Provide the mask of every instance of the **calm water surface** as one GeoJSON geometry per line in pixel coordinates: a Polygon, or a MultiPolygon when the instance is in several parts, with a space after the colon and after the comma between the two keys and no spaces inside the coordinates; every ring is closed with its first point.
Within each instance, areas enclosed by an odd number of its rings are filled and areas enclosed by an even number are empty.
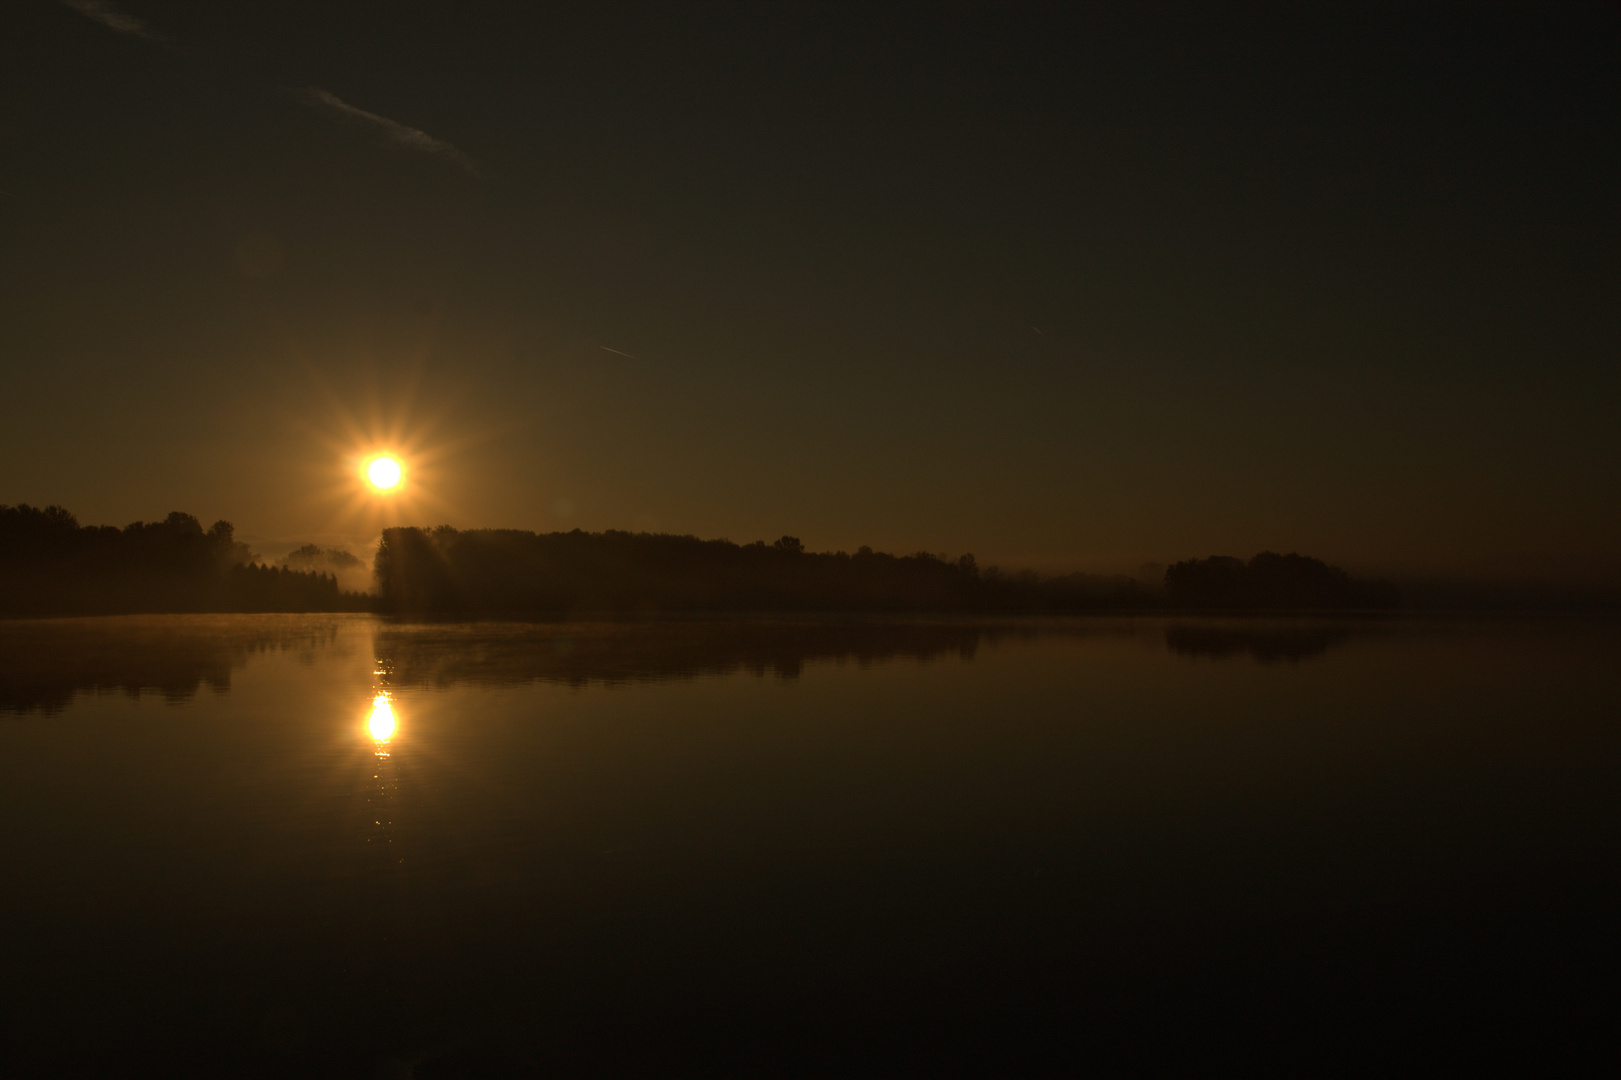
{"type": "Polygon", "coordinates": [[[5,865],[3,960],[12,995],[1,1053],[15,1075],[159,1072],[246,1076],[674,1075],[1114,1075],[1155,1072],[1368,1075],[1417,1066],[1453,1074],[1504,1061],[1563,1075],[1612,1066],[1617,995],[1621,634],[1613,622],[1100,620],[979,627],[957,623],[399,624],[362,616],[203,616],[0,623],[0,853],[5,865]]]}

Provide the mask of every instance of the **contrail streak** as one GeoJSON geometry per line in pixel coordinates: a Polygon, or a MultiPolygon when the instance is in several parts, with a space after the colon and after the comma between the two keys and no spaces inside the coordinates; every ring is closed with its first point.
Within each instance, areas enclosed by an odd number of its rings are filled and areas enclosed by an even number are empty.
{"type": "Polygon", "coordinates": [[[154,41],[164,41],[162,37],[151,30],[143,20],[119,11],[111,0],[61,0],[62,4],[100,23],[117,32],[154,41]]]}
{"type": "Polygon", "coordinates": [[[482,175],[478,164],[452,144],[434,138],[419,130],[348,104],[329,92],[313,87],[293,91],[296,97],[308,104],[325,109],[342,118],[365,123],[381,131],[390,142],[403,147],[433,155],[456,165],[476,176],[482,175]]]}
{"type": "Polygon", "coordinates": [[[599,348],[609,352],[635,360],[639,360],[639,358],[625,352],[605,346],[599,346],[599,348]]]}

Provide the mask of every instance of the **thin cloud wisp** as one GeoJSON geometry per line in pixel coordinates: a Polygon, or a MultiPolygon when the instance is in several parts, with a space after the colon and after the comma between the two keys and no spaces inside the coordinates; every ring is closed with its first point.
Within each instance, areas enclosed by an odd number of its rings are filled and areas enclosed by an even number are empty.
{"type": "Polygon", "coordinates": [[[299,100],[344,119],[364,123],[380,131],[390,143],[409,149],[433,155],[455,165],[476,176],[483,174],[476,162],[452,144],[436,139],[422,131],[349,104],[329,92],[313,87],[307,87],[293,92],[299,100]]]}

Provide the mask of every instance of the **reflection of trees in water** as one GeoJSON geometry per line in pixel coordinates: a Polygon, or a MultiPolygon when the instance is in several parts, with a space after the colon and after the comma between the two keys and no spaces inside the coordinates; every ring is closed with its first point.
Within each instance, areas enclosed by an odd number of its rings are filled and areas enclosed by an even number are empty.
{"type": "Polygon", "coordinates": [[[232,672],[260,653],[332,648],[338,637],[337,621],[294,616],[133,616],[85,619],[0,622],[0,712],[60,712],[80,693],[158,693],[171,702],[186,701],[205,686],[220,693],[228,689],[232,672]]]}
{"type": "Polygon", "coordinates": [[[631,623],[480,624],[476,626],[445,624],[389,625],[379,631],[374,642],[378,657],[391,661],[394,685],[447,686],[460,683],[503,684],[542,681],[573,684],[651,682],[742,672],[796,679],[806,663],[816,661],[852,662],[862,665],[898,660],[925,662],[953,656],[971,660],[980,645],[1002,638],[1029,638],[1048,631],[1038,626],[990,627],[953,623],[922,623],[717,620],[631,623]]]}
{"type": "MultiPolygon", "coordinates": [[[[718,619],[589,623],[384,623],[375,630],[374,646],[393,686],[439,686],[547,681],[574,685],[651,682],[744,672],[793,680],[811,662],[845,662],[865,665],[904,660],[924,663],[949,658],[972,659],[982,645],[1047,637],[1116,637],[1156,632],[1159,621],[1101,620],[1002,623],[718,619]]],[[[0,712],[59,712],[80,693],[156,693],[173,702],[188,700],[203,688],[227,691],[233,672],[264,653],[302,651],[310,656],[337,648],[344,616],[237,616],[131,616],[84,619],[0,622],[0,712]]],[[[1166,647],[1178,655],[1222,659],[1248,656],[1261,662],[1298,661],[1318,656],[1371,628],[1353,625],[1245,626],[1175,623],[1163,628],[1166,647]]]]}
{"type": "Polygon", "coordinates": [[[1371,628],[1339,625],[1325,626],[1210,626],[1186,624],[1173,624],[1165,628],[1165,642],[1169,651],[1185,656],[1215,659],[1229,659],[1246,655],[1262,663],[1297,662],[1319,656],[1350,639],[1354,635],[1371,633],[1371,628]]]}

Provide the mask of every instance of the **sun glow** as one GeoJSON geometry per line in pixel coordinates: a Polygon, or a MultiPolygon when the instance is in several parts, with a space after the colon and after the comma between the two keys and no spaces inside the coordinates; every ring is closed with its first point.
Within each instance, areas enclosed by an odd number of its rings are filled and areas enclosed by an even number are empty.
{"type": "Polygon", "coordinates": [[[364,468],[366,478],[373,488],[380,492],[392,491],[398,488],[403,478],[403,467],[397,459],[388,455],[378,455],[368,460],[364,468]]]}
{"type": "Polygon", "coordinates": [[[396,729],[396,721],[390,696],[387,692],[380,692],[375,696],[368,722],[368,728],[371,738],[378,743],[387,743],[393,736],[396,729]]]}
{"type": "Polygon", "coordinates": [[[484,427],[469,425],[476,434],[458,438],[446,430],[450,418],[439,412],[422,415],[411,407],[420,389],[408,378],[394,388],[395,401],[386,402],[376,393],[355,392],[347,401],[331,395],[327,419],[309,426],[311,438],[326,445],[331,454],[312,476],[310,502],[330,512],[326,532],[363,537],[375,543],[381,530],[430,520],[447,521],[462,516],[457,507],[447,502],[446,494],[454,489],[446,469],[447,461],[471,446],[487,441],[490,436],[484,427]]]}

